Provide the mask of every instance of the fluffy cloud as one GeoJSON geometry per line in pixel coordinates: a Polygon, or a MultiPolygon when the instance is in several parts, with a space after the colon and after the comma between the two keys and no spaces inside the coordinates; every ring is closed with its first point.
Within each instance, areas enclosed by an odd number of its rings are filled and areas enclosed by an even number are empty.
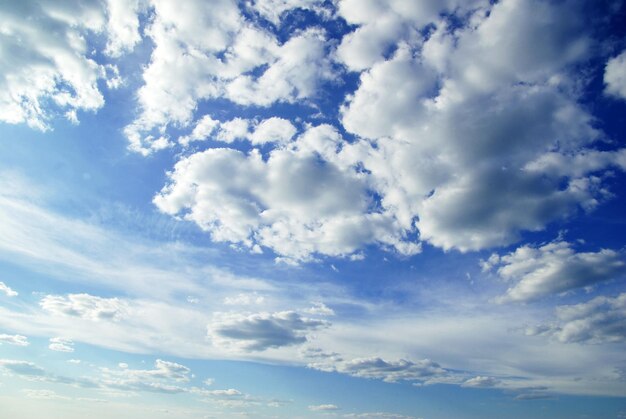
{"type": "Polygon", "coordinates": [[[130,51],[141,41],[141,37],[139,33],[139,18],[138,14],[140,7],[139,0],[107,0],[108,10],[107,29],[109,37],[106,47],[105,52],[112,57],[119,57],[124,53],[130,51]]]}
{"type": "Polygon", "coordinates": [[[212,321],[208,326],[208,334],[214,343],[221,346],[234,346],[247,351],[262,351],[267,349],[299,344],[306,342],[308,333],[329,325],[325,321],[303,317],[294,311],[285,311],[273,313],[261,313],[249,315],[245,315],[226,313],[217,313],[212,321]]]}
{"type": "MultiPolygon", "coordinates": [[[[155,44],[149,64],[143,73],[144,84],[137,93],[140,115],[123,130],[130,142],[130,149],[145,155],[173,145],[166,131],[169,126],[188,127],[199,102],[218,98],[226,98],[238,104],[268,106],[276,102],[292,102],[316,96],[319,83],[335,78],[325,44],[326,38],[322,30],[317,29],[305,30],[280,44],[273,34],[246,21],[237,3],[231,0],[221,0],[212,3],[209,9],[202,1],[192,1],[174,10],[168,1],[153,0],[155,18],[145,32],[155,44]]],[[[182,138],[184,143],[194,139],[194,135],[182,138]]]]}
{"type": "Polygon", "coordinates": [[[51,350],[59,352],[65,352],[70,353],[74,352],[74,342],[70,339],[59,337],[54,337],[49,340],[50,343],[48,347],[51,350]]]}
{"type": "Polygon", "coordinates": [[[587,286],[593,285],[599,282],[617,278],[626,273],[626,262],[622,253],[607,249],[603,249],[597,252],[576,252],[570,242],[558,240],[538,247],[525,245],[506,255],[499,257],[495,255],[483,266],[487,269],[497,268],[497,274],[506,281],[513,283],[499,301],[528,301],[552,294],[568,291],[587,286]]]}
{"type": "Polygon", "coordinates": [[[4,293],[6,296],[10,297],[14,297],[18,295],[18,293],[17,292],[13,290],[3,282],[0,281],[0,292],[4,293]]]}
{"type": "MultiPolygon", "coordinates": [[[[600,180],[589,172],[606,170],[618,160],[618,152],[608,152],[604,159],[597,159],[590,147],[600,134],[593,128],[591,116],[577,104],[576,97],[569,88],[568,66],[587,56],[591,42],[577,13],[578,3],[559,4],[540,2],[505,1],[474,12],[464,27],[451,30],[443,21],[424,43],[419,54],[415,54],[415,42],[400,43],[390,59],[378,59],[360,77],[360,86],[342,109],[342,123],[348,131],[376,142],[377,146],[362,163],[369,170],[384,208],[396,217],[408,231],[419,231],[420,237],[439,247],[465,251],[509,244],[517,240],[521,230],[540,231],[548,223],[576,213],[579,209],[592,210],[606,195],[600,180]],[[583,168],[573,173],[547,173],[530,168],[556,148],[558,155],[571,156],[583,168]]],[[[375,3],[369,12],[379,14],[375,3]]]]}
{"type": "Polygon", "coordinates": [[[178,141],[181,145],[186,146],[193,141],[199,141],[207,139],[212,132],[216,129],[219,124],[219,121],[213,120],[210,115],[206,115],[197,121],[195,126],[191,134],[187,136],[180,137],[178,141]]]}
{"type": "Polygon", "coordinates": [[[210,234],[215,241],[226,241],[247,247],[256,252],[261,252],[260,246],[269,247],[282,256],[296,260],[309,260],[316,254],[343,256],[351,254],[367,243],[380,242],[407,254],[419,253],[419,246],[406,241],[393,220],[372,208],[364,175],[350,164],[349,152],[337,154],[340,138],[336,130],[326,125],[309,129],[288,147],[275,148],[265,160],[257,150],[246,153],[232,149],[209,149],[180,160],[169,175],[171,181],[153,200],[161,211],[193,221],[210,234]]]}
{"type": "MultiPolygon", "coordinates": [[[[103,106],[104,100],[97,83],[107,78],[107,68],[97,63],[92,56],[85,37],[101,31],[106,27],[107,10],[101,2],[72,0],[63,2],[26,0],[18,2],[3,2],[0,6],[0,47],[2,51],[0,62],[0,121],[14,124],[23,123],[40,130],[50,129],[49,119],[60,112],[74,123],[77,111],[95,111],[103,106]]],[[[111,51],[130,45],[118,29],[110,32],[111,51]]],[[[119,16],[119,2],[109,1],[111,15],[119,16]]]]}
{"type": "Polygon", "coordinates": [[[5,343],[12,345],[19,346],[27,346],[29,345],[28,338],[25,336],[20,335],[16,335],[0,334],[0,344],[5,343]]]}
{"type": "Polygon", "coordinates": [[[615,57],[610,59],[606,66],[604,76],[604,81],[606,85],[606,93],[626,100],[626,51],[625,51],[615,57]]]}
{"type": "Polygon", "coordinates": [[[248,137],[253,144],[258,145],[268,143],[286,143],[291,140],[296,133],[296,129],[291,122],[285,119],[276,117],[273,117],[262,121],[259,125],[255,127],[254,132],[248,137]]]}
{"type": "Polygon", "coordinates": [[[47,295],[40,302],[40,307],[54,315],[61,315],[79,317],[95,321],[100,320],[119,320],[124,317],[128,309],[127,303],[117,298],[105,298],[94,296],[87,294],[70,294],[66,296],[47,295]]]}
{"type": "Polygon", "coordinates": [[[556,311],[556,321],[551,324],[528,328],[527,335],[549,335],[564,343],[585,343],[596,344],[616,342],[622,342],[626,340],[626,293],[613,297],[600,296],[584,303],[571,305],[559,306],[556,311]]]}

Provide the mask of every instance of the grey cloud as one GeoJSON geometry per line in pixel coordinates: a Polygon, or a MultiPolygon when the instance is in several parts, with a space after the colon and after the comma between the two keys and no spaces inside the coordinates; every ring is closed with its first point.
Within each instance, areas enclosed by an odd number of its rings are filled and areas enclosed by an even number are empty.
{"type": "Polygon", "coordinates": [[[209,335],[217,345],[233,345],[247,351],[261,351],[272,348],[301,344],[307,341],[307,333],[329,325],[327,321],[320,320],[303,317],[293,310],[273,313],[261,313],[244,316],[245,315],[223,313],[216,315],[213,321],[208,327],[209,335]]]}
{"type": "Polygon", "coordinates": [[[414,362],[406,360],[388,361],[375,357],[373,358],[361,358],[348,361],[339,365],[337,370],[354,376],[373,379],[380,379],[387,382],[408,381],[421,381],[437,375],[443,375],[446,371],[437,363],[427,359],[414,362]]]}

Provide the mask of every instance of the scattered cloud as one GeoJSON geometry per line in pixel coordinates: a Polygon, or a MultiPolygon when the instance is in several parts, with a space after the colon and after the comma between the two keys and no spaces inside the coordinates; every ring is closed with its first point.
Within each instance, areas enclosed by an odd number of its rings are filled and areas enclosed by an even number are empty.
{"type": "Polygon", "coordinates": [[[25,336],[20,335],[16,335],[0,334],[0,344],[5,343],[12,345],[19,346],[27,346],[31,343],[28,342],[28,338],[25,336]]]}
{"type": "Polygon", "coordinates": [[[573,290],[612,279],[616,279],[626,273],[626,262],[622,253],[608,249],[603,249],[597,252],[577,252],[572,243],[560,239],[540,246],[525,245],[506,255],[500,256],[495,255],[482,265],[486,269],[495,269],[499,277],[512,284],[504,296],[499,299],[500,302],[517,301],[529,301],[549,295],[573,290]]]}

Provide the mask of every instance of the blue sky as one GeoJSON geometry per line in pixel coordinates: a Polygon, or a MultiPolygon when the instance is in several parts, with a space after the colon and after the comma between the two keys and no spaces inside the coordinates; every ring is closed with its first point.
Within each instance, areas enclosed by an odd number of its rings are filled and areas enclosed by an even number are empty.
{"type": "Polygon", "coordinates": [[[539,1],[267,0],[231,1],[101,0],[34,1],[0,2],[0,405],[10,418],[329,418],[626,418],[626,218],[626,119],[626,10],[621,1],[539,1]]]}

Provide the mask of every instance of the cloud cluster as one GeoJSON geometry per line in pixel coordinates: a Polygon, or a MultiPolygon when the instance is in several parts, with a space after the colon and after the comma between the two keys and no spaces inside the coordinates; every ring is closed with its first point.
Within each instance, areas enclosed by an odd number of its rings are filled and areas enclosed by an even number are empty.
{"type": "Polygon", "coordinates": [[[499,277],[512,284],[500,301],[529,301],[553,294],[560,293],[596,284],[600,282],[621,277],[626,271],[626,262],[623,253],[608,249],[603,249],[597,252],[577,252],[574,248],[573,244],[562,240],[558,240],[540,246],[524,245],[512,252],[503,256],[494,255],[482,265],[484,269],[495,269],[499,277]]]}
{"type": "MultiPolygon", "coordinates": [[[[340,110],[340,123],[358,139],[351,142],[333,133],[307,141],[308,131],[286,145],[293,133],[278,138],[266,159],[253,147],[262,143],[249,134],[243,120],[234,120],[214,137],[228,142],[238,138],[250,138],[253,149],[249,153],[230,149],[209,149],[184,158],[175,167],[168,184],[154,201],[166,213],[185,216],[207,230],[214,239],[245,246],[257,253],[264,246],[292,260],[309,260],[314,255],[346,256],[373,242],[407,255],[419,252],[419,239],[445,249],[476,250],[515,243],[523,231],[541,231],[551,222],[564,220],[582,211],[590,211],[611,195],[603,186],[603,173],[613,168],[626,168],[625,150],[598,151],[595,147],[603,134],[595,128],[592,115],[579,103],[578,78],[571,68],[589,58],[594,41],[586,26],[579,0],[560,3],[509,1],[490,3],[427,2],[413,6],[400,2],[372,2],[367,8],[351,7],[351,1],[340,2],[337,13],[357,28],[343,37],[334,57],[350,70],[360,72],[358,89],[347,96],[340,110]],[[446,18],[446,11],[461,19],[459,23],[446,18]],[[332,199],[334,206],[317,206],[332,199]],[[421,30],[433,24],[425,36],[421,30]]],[[[243,105],[265,105],[295,95],[287,88],[280,98],[274,97],[277,81],[264,86],[263,80],[276,68],[283,68],[279,58],[253,83],[253,76],[240,76],[227,87],[227,97],[243,105]]],[[[287,41],[281,50],[299,41],[299,48],[315,55],[307,69],[317,67],[318,76],[297,75],[301,78],[321,81],[329,71],[322,61],[325,52],[305,42],[322,35],[310,30],[287,41]]],[[[295,90],[311,97],[315,81],[295,90]]]]}
{"type": "MultiPolygon", "coordinates": [[[[145,31],[155,45],[149,64],[143,72],[144,85],[138,91],[139,116],[124,129],[131,149],[145,155],[172,145],[166,131],[168,125],[189,126],[193,120],[193,114],[200,101],[221,98],[225,98],[239,105],[269,106],[276,102],[292,102],[313,97],[322,82],[332,80],[335,76],[327,50],[325,32],[319,29],[304,30],[281,44],[274,34],[245,20],[236,2],[229,0],[214,1],[209,9],[202,1],[191,1],[174,11],[168,1],[152,0],[154,18],[145,31]]],[[[269,2],[260,2],[251,7],[265,11],[269,2]]],[[[282,10],[290,9],[290,5],[283,5],[282,10]]]]}
{"type": "MultiPolygon", "coordinates": [[[[226,145],[183,155],[154,201],[162,212],[194,221],[214,239],[258,252],[267,247],[287,262],[314,260],[319,255],[347,257],[372,244],[409,256],[419,252],[423,241],[446,250],[471,251],[513,244],[524,231],[536,231],[594,208],[612,195],[603,182],[611,169],[626,169],[626,151],[597,144],[606,138],[583,103],[581,71],[601,49],[590,28],[595,25],[582,0],[424,1],[413,4],[397,0],[360,2],[351,0],[334,3],[310,0],[213,1],[210,7],[198,0],[175,5],[165,0],[93,2],[24,2],[3,6],[1,18],[8,21],[0,42],[17,59],[2,74],[0,104],[6,122],[25,122],[44,130],[47,126],[46,100],[53,102],[75,121],[77,110],[95,110],[104,104],[97,82],[119,76],[116,68],[88,52],[87,33],[106,34],[105,56],[116,60],[142,42],[141,33],[153,46],[136,95],[136,117],[123,129],[132,150],[145,155],[180,144],[186,152],[190,143],[210,138],[226,145]],[[342,127],[325,125],[314,127],[277,107],[273,117],[258,122],[238,117],[223,122],[200,108],[217,100],[242,108],[305,104],[342,127]],[[282,34],[281,15],[303,8],[323,17],[282,34]],[[359,76],[355,91],[346,91],[348,73],[359,76]],[[333,33],[321,23],[337,23],[345,33],[333,33]],[[38,18],[37,30],[27,31],[27,18],[38,18]],[[321,106],[330,96],[336,108],[321,106]],[[340,93],[338,98],[328,92],[331,85],[340,93]],[[173,131],[188,132],[175,140],[173,131]]],[[[624,52],[608,61],[604,74],[607,95],[624,96],[624,52]]]]}
{"type": "Polygon", "coordinates": [[[105,31],[108,39],[106,52],[114,56],[125,50],[130,50],[139,40],[136,12],[138,2],[111,0],[105,2],[72,0],[63,2],[26,0],[18,2],[3,2],[0,6],[0,20],[2,27],[0,34],[0,43],[3,52],[0,61],[0,121],[8,123],[23,123],[40,130],[50,129],[49,120],[55,113],[63,113],[68,120],[77,123],[77,111],[95,111],[104,105],[103,95],[98,85],[99,81],[110,81],[118,75],[115,66],[98,64],[90,52],[87,37],[105,31]]]}
{"type": "MultiPolygon", "coordinates": [[[[368,193],[368,184],[363,175],[353,163],[352,149],[341,149],[342,138],[335,128],[327,124],[310,128],[288,145],[272,150],[266,158],[254,149],[248,153],[228,148],[214,148],[196,153],[178,162],[169,176],[170,183],[154,198],[154,202],[161,211],[193,221],[210,234],[213,240],[230,242],[261,253],[261,246],[270,248],[280,255],[293,260],[309,260],[317,254],[340,256],[350,255],[368,243],[377,242],[395,249],[404,254],[419,253],[419,246],[405,240],[404,233],[393,219],[378,211],[368,193]]],[[[252,135],[256,135],[265,122],[252,135]]]]}
{"type": "Polygon", "coordinates": [[[538,326],[527,329],[527,335],[549,335],[564,343],[583,343],[596,344],[622,342],[626,340],[626,293],[614,297],[599,296],[587,302],[571,305],[559,306],[556,311],[556,321],[551,324],[538,326]]]}
{"type": "Polygon", "coordinates": [[[273,313],[260,313],[248,315],[229,313],[216,313],[213,320],[208,326],[208,336],[214,344],[236,348],[246,351],[263,351],[269,349],[305,343],[307,339],[307,334],[329,325],[326,321],[304,317],[293,310],[273,313]]]}

